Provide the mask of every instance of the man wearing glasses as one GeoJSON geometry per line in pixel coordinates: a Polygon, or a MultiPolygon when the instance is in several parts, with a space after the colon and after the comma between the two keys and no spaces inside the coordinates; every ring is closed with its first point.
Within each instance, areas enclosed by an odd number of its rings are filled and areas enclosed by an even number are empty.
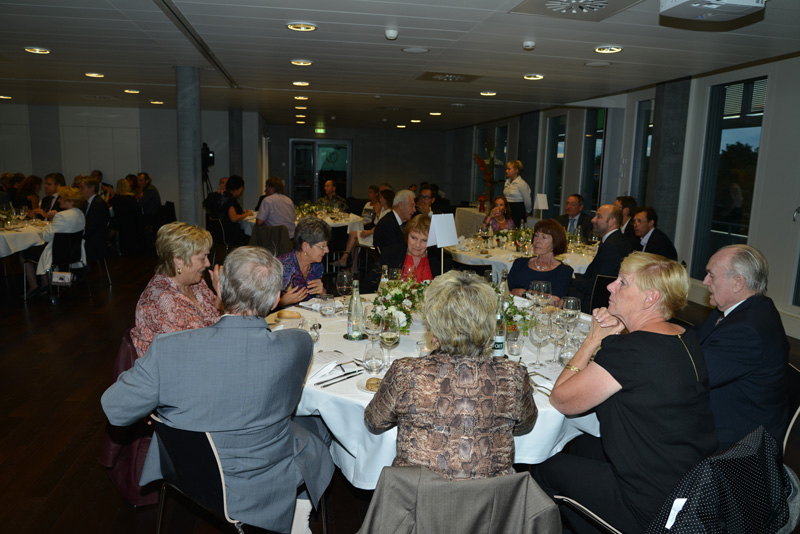
{"type": "Polygon", "coordinates": [[[417,200],[416,205],[416,214],[422,214],[430,217],[434,214],[442,213],[440,211],[432,207],[436,199],[432,189],[429,187],[422,187],[420,193],[420,195],[417,200]]]}

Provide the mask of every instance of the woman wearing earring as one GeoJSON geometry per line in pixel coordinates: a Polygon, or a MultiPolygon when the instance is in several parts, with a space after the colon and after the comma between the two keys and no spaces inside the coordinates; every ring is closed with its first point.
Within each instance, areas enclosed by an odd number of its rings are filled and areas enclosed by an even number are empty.
{"type": "Polygon", "coordinates": [[[283,265],[283,280],[279,306],[283,307],[310,299],[314,295],[323,294],[324,290],[321,278],[324,273],[324,267],[321,262],[328,251],[328,243],[331,233],[330,226],[324,221],[316,217],[307,216],[299,220],[296,226],[294,238],[295,250],[277,257],[283,265]]]}
{"type": "Polygon", "coordinates": [[[515,227],[515,223],[511,218],[511,214],[508,202],[504,195],[496,196],[493,202],[493,208],[483,221],[483,227],[487,229],[490,225],[494,232],[505,230],[513,230],[515,227]]]}
{"type": "Polygon", "coordinates": [[[161,227],[158,232],[156,242],[158,261],[155,269],[156,273],[142,294],[137,304],[135,315],[135,326],[130,333],[139,358],[143,356],[157,334],[201,328],[215,324],[219,319],[222,305],[218,290],[220,265],[209,271],[216,296],[203,280],[203,275],[210,266],[208,256],[213,237],[207,230],[181,222],[174,222],[161,227]]]}
{"type": "Polygon", "coordinates": [[[534,227],[533,245],[536,256],[532,258],[520,258],[514,261],[507,278],[509,289],[513,295],[523,296],[532,281],[551,281],[552,295],[559,298],[567,296],[573,272],[571,267],[556,260],[555,256],[561,254],[566,251],[567,239],[564,227],[553,219],[538,221],[534,227]]]}

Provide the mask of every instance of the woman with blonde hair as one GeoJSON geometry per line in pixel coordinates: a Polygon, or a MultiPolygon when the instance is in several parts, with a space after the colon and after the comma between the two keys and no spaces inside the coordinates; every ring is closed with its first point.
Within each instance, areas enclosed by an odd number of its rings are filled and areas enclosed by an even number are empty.
{"type": "Polygon", "coordinates": [[[517,362],[488,355],[488,346],[494,335],[496,294],[490,285],[481,278],[457,271],[449,271],[432,282],[424,294],[424,312],[437,349],[424,358],[403,358],[393,362],[364,413],[365,422],[370,431],[377,433],[398,426],[395,466],[421,465],[449,480],[477,479],[514,474],[513,464],[515,453],[513,436],[528,433],[533,427],[538,414],[526,368],[517,362]]]}
{"type": "Polygon", "coordinates": [[[506,179],[504,183],[503,195],[508,200],[512,220],[517,227],[521,227],[521,223],[527,219],[527,214],[531,213],[532,209],[531,196],[531,190],[528,184],[520,175],[522,171],[522,162],[518,160],[512,160],[507,163],[505,167],[506,179]]]}
{"type": "MultiPolygon", "coordinates": [[[[596,309],[588,337],[557,379],[550,398],[552,406],[566,415],[579,415],[594,409],[599,421],[601,437],[583,436],[574,441],[569,454],[561,452],[534,468],[534,476],[544,491],[576,499],[622,532],[643,532],[677,482],[693,467],[717,449],[717,439],[710,405],[709,380],[701,346],[693,334],[668,320],[688,302],[689,278],[684,267],[675,261],[654,254],[634,252],[623,260],[618,278],[608,288],[610,292],[609,307],[596,309]]],[[[569,518],[574,533],[587,531],[578,518],[569,518]]]]}
{"type": "Polygon", "coordinates": [[[219,320],[222,304],[219,295],[219,273],[222,266],[218,265],[211,271],[208,256],[212,242],[212,236],[207,230],[181,222],[174,222],[160,227],[156,241],[158,260],[154,275],[138,301],[135,314],[135,326],[130,333],[139,358],[145,354],[150,344],[157,334],[201,328],[215,324],[219,320]],[[202,279],[207,268],[216,292],[216,296],[202,279]]]}

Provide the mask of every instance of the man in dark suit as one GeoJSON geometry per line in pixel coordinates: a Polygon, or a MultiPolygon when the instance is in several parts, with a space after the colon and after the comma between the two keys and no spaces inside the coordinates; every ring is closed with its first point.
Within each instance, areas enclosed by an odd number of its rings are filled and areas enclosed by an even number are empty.
{"type": "Polygon", "coordinates": [[[623,220],[620,230],[623,234],[631,243],[634,248],[634,250],[639,242],[635,235],[632,219],[637,207],[637,202],[635,198],[631,196],[621,196],[616,198],[615,205],[622,210],[623,220]]]}
{"type": "Polygon", "coordinates": [[[569,292],[570,296],[575,296],[581,299],[583,313],[591,313],[591,297],[597,276],[602,275],[614,277],[618,275],[621,262],[632,250],[630,243],[619,230],[622,218],[621,210],[613,204],[608,204],[600,207],[592,220],[594,231],[600,235],[602,242],[598,247],[598,252],[583,274],[575,274],[569,292]]]}
{"type": "MultiPolygon", "coordinates": [[[[155,410],[166,425],[174,428],[208,433],[216,448],[225,480],[228,516],[247,524],[279,532],[289,532],[294,517],[307,525],[312,501],[317,503],[330,481],[335,467],[329,454],[330,436],[318,417],[293,417],[313,354],[313,342],[307,332],[300,329],[287,329],[273,333],[264,319],[278,303],[283,272],[281,263],[264,248],[244,246],[229,253],[219,277],[220,293],[226,314],[215,326],[161,335],[154,340],[146,353],[103,394],[101,402],[110,423],[117,426],[132,425],[155,410]],[[299,497],[297,491],[304,484],[306,489],[299,497]]],[[[162,478],[158,445],[154,442],[149,448],[142,475],[143,484],[162,478]]]]}
{"type": "Polygon", "coordinates": [[[574,233],[576,228],[580,229],[580,234],[584,240],[588,239],[589,235],[593,230],[593,220],[591,216],[583,211],[584,207],[584,198],[579,194],[573,194],[568,197],[565,208],[566,213],[559,216],[556,220],[565,227],[567,233],[574,233]]]}
{"type": "Polygon", "coordinates": [[[430,186],[421,188],[419,197],[417,198],[415,214],[422,214],[430,217],[433,214],[438,214],[442,212],[432,205],[437,201],[437,197],[433,190],[430,186]]]}
{"type": "Polygon", "coordinates": [[[52,173],[45,176],[44,189],[46,195],[41,201],[38,209],[31,211],[31,216],[38,216],[44,219],[52,220],[53,217],[57,212],[62,210],[58,201],[58,195],[57,191],[59,186],[65,186],[65,177],[60,173],[52,173]]]}
{"type": "Polygon", "coordinates": [[[639,242],[635,245],[635,250],[656,254],[672,259],[677,261],[677,252],[670,238],[662,231],[657,228],[657,212],[651,207],[642,207],[637,209],[633,218],[633,222],[634,232],[639,242]]]}
{"type": "Polygon", "coordinates": [[[415,201],[414,194],[408,190],[401,190],[395,194],[392,212],[382,217],[376,226],[373,236],[373,244],[380,250],[388,246],[401,244],[405,244],[405,239],[402,227],[413,215],[415,211],[415,201]]]}
{"type": "Polygon", "coordinates": [[[721,249],[710,258],[706,268],[707,274],[703,281],[710,291],[710,305],[717,307],[694,332],[702,344],[711,388],[711,406],[715,421],[721,451],[760,425],[764,425],[781,447],[790,417],[787,402],[787,371],[789,346],[780,316],[771,299],[764,295],[767,288],[768,262],[757,249],[746,245],[731,245],[721,249]]]}
{"type": "Polygon", "coordinates": [[[87,202],[84,212],[86,223],[84,237],[86,256],[88,260],[104,258],[106,254],[108,226],[110,219],[109,208],[103,199],[98,196],[100,182],[94,177],[84,177],[79,183],[79,189],[83,197],[87,202]]]}

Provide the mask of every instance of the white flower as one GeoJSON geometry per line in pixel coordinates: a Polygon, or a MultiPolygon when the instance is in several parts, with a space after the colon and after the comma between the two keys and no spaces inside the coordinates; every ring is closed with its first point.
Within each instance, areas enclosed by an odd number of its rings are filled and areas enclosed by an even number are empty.
{"type": "Polygon", "coordinates": [[[513,316],[513,320],[515,323],[520,321],[523,317],[523,316],[518,314],[513,316]]]}
{"type": "Polygon", "coordinates": [[[375,307],[375,313],[379,315],[383,316],[386,308],[382,305],[380,305],[375,307]]]}
{"type": "Polygon", "coordinates": [[[412,306],[413,305],[411,301],[407,298],[403,300],[401,304],[404,308],[410,309],[412,306]]]}
{"type": "Polygon", "coordinates": [[[401,328],[406,326],[407,322],[406,314],[401,311],[395,311],[393,314],[398,323],[398,324],[401,328]]]}
{"type": "Polygon", "coordinates": [[[389,290],[389,295],[393,296],[392,297],[404,294],[402,290],[398,288],[395,288],[390,291],[389,290]]]}

